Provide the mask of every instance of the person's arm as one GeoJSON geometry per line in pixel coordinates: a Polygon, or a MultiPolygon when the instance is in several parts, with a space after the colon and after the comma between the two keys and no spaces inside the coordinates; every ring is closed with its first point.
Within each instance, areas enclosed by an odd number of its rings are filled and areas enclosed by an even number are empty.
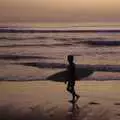
{"type": "Polygon", "coordinates": [[[74,63],[73,70],[73,79],[76,80],[77,79],[76,74],[76,65],[74,63]]]}
{"type": "Polygon", "coordinates": [[[65,85],[67,83],[68,79],[68,72],[65,79],[65,85]]]}

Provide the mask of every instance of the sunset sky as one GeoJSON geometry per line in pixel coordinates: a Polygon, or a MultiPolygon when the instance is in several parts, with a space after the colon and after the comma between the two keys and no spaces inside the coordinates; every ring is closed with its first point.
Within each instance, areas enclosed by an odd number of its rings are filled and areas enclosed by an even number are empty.
{"type": "Polygon", "coordinates": [[[108,22],[106,21],[113,22],[119,22],[120,20],[120,0],[0,0],[0,22],[84,22],[108,22]]]}

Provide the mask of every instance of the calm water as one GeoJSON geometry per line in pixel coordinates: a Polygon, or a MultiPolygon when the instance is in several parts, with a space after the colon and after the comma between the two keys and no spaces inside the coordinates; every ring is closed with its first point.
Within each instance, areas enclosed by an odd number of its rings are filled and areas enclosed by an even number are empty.
{"type": "MultiPolygon", "coordinates": [[[[0,35],[0,80],[36,80],[45,79],[46,77],[47,76],[60,70],[60,69],[56,67],[54,69],[54,64],[57,65],[57,64],[62,66],[62,65],[67,63],[66,60],[66,55],[71,54],[75,55],[75,61],[77,64],[104,65],[119,65],[120,63],[120,32],[85,32],[63,33],[61,32],[57,33],[53,32],[45,33],[38,32],[30,33],[31,32],[23,33],[1,32],[0,35]],[[100,41],[108,41],[106,45],[94,45],[88,44],[92,42],[91,41],[99,42],[100,41]],[[116,41],[115,45],[114,41],[116,41]],[[53,69],[52,67],[53,64],[53,69]]],[[[102,79],[102,80],[107,79],[112,79],[112,80],[116,79],[120,79],[120,75],[116,73],[103,73],[99,72],[94,74],[93,74],[91,79],[97,79],[98,77],[102,79]]],[[[28,28],[31,29],[35,29],[33,28],[28,28]]]]}

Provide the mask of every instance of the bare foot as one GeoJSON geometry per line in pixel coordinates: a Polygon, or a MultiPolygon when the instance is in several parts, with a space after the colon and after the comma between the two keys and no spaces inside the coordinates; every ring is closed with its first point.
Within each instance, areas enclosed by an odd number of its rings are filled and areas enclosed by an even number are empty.
{"type": "Polygon", "coordinates": [[[70,103],[75,103],[77,101],[73,100],[69,100],[70,103]]]}
{"type": "Polygon", "coordinates": [[[76,95],[76,100],[77,102],[80,97],[79,95],[76,95]]]}

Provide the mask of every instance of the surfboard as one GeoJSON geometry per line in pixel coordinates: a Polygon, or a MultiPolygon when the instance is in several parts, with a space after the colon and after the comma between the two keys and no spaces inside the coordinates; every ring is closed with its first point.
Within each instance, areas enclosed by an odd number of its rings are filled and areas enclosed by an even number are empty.
{"type": "MultiPolygon", "coordinates": [[[[58,82],[64,82],[67,78],[67,70],[63,70],[65,71],[61,71],[56,73],[52,75],[47,77],[47,80],[50,80],[58,82]]],[[[82,68],[78,67],[80,68],[76,68],[76,80],[79,80],[89,76],[90,75],[94,72],[94,70],[86,68],[82,68]]]]}

